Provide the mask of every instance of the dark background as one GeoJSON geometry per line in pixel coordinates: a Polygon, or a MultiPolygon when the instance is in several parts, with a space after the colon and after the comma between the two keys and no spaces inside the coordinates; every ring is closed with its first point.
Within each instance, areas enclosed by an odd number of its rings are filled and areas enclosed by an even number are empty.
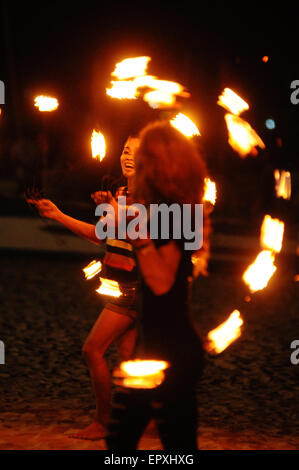
{"type": "MultiPolygon", "coordinates": [[[[0,151],[1,178],[15,178],[17,164],[11,150],[13,144],[21,137],[36,143],[45,137],[48,144],[46,183],[41,184],[36,177],[37,170],[32,168],[16,190],[19,194],[26,185],[42,186],[47,196],[57,200],[88,201],[90,192],[99,188],[101,177],[106,173],[119,175],[119,156],[124,139],[131,128],[162,116],[158,111],[153,111],[143,102],[113,100],[105,94],[115,63],[126,57],[149,54],[152,58],[147,71],[162,78],[181,82],[191,93],[191,99],[185,101],[182,110],[192,116],[200,129],[208,166],[220,189],[217,209],[240,216],[251,206],[254,213],[270,206],[273,195],[273,168],[283,168],[292,171],[296,169],[298,150],[298,125],[299,107],[290,103],[290,83],[299,78],[297,40],[298,16],[294,7],[253,5],[240,6],[209,4],[205,2],[117,2],[57,2],[45,3],[4,1],[1,8],[1,52],[0,77],[6,84],[6,103],[2,110],[0,133],[1,140],[0,151]],[[225,87],[231,87],[250,103],[250,109],[243,114],[267,145],[256,159],[249,157],[243,161],[228,146],[223,109],[216,105],[217,97],[225,87]],[[108,145],[108,153],[102,164],[92,161],[90,154],[90,135],[94,127],[98,127],[105,135],[108,145]],[[41,93],[53,95],[59,99],[60,105],[57,111],[42,116],[33,105],[34,96],[41,93]],[[276,128],[270,131],[264,126],[267,118],[275,119],[276,128]],[[263,55],[270,56],[267,64],[262,61],[263,55]],[[232,174],[236,184],[231,189],[232,174]]],[[[8,204],[4,199],[1,208],[8,204]]]]}

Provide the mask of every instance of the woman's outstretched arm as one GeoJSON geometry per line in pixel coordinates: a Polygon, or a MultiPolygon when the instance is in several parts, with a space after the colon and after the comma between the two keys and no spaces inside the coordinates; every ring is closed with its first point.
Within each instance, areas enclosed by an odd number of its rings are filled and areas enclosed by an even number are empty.
{"type": "Polygon", "coordinates": [[[85,239],[93,243],[97,244],[101,244],[103,242],[99,239],[98,239],[95,233],[95,226],[79,220],[73,218],[67,215],[60,211],[56,205],[49,200],[45,199],[39,200],[28,200],[29,203],[36,206],[41,216],[55,220],[61,224],[80,237],[85,239]]]}

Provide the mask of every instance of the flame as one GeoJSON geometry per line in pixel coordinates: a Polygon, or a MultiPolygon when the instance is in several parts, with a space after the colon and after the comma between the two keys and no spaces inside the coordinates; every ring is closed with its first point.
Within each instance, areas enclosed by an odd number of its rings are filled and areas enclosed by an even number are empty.
{"type": "Polygon", "coordinates": [[[206,344],[206,349],[211,353],[218,354],[225,350],[233,341],[240,337],[241,333],[241,325],[243,324],[243,320],[238,310],[234,310],[226,321],[213,330],[210,331],[207,336],[208,340],[206,344]]]}
{"type": "Polygon", "coordinates": [[[146,101],[149,105],[151,107],[155,109],[164,107],[166,108],[171,107],[175,104],[176,100],[175,95],[159,90],[153,90],[155,91],[147,92],[144,96],[144,101],[146,101]]]}
{"type": "Polygon", "coordinates": [[[278,219],[274,219],[269,215],[265,215],[261,228],[260,240],[262,248],[268,250],[273,251],[277,253],[281,251],[284,229],[284,223],[278,219]]]}
{"type": "Polygon", "coordinates": [[[190,118],[185,115],[181,113],[178,113],[174,118],[170,120],[171,125],[174,127],[187,137],[191,137],[195,136],[200,135],[200,133],[198,129],[194,123],[190,118]]]}
{"type": "Polygon", "coordinates": [[[261,139],[249,124],[249,123],[237,116],[230,114],[225,114],[225,120],[227,125],[229,136],[229,143],[231,146],[242,158],[251,153],[256,156],[256,151],[255,147],[258,146],[263,149],[265,148],[265,145],[261,139]]]}
{"type": "Polygon", "coordinates": [[[221,95],[220,95],[218,99],[217,104],[221,106],[233,114],[238,115],[244,111],[249,109],[249,105],[239,96],[233,91],[229,88],[225,88],[221,95]]]}
{"type": "Polygon", "coordinates": [[[142,76],[146,74],[147,66],[152,57],[144,56],[139,56],[141,57],[129,58],[125,59],[120,62],[116,64],[115,69],[111,75],[118,78],[120,80],[122,80],[135,77],[142,76]]]}
{"type": "Polygon", "coordinates": [[[174,81],[161,80],[154,76],[146,74],[147,65],[151,58],[146,56],[126,59],[116,64],[115,70],[111,75],[119,79],[116,81],[111,81],[111,88],[106,88],[106,92],[111,98],[126,99],[136,99],[142,92],[143,87],[143,98],[152,108],[165,108],[174,106],[176,101],[176,96],[189,97],[189,93],[185,91],[182,85],[174,81]]]}
{"type": "Polygon", "coordinates": [[[59,105],[58,100],[54,98],[41,95],[37,97],[36,97],[34,101],[35,102],[34,106],[38,107],[39,111],[44,112],[49,112],[53,111],[57,109],[59,105]]]}
{"type": "Polygon", "coordinates": [[[85,279],[87,279],[88,280],[92,278],[100,272],[102,268],[102,264],[100,261],[96,261],[94,260],[90,263],[84,268],[83,269],[85,275],[85,279]]]}
{"type": "Polygon", "coordinates": [[[119,297],[123,294],[120,290],[118,282],[109,279],[105,279],[100,277],[101,284],[99,288],[95,291],[101,294],[106,295],[114,297],[119,297]]]}
{"type": "Polygon", "coordinates": [[[268,282],[276,270],[277,269],[274,264],[274,260],[275,256],[271,251],[267,250],[262,250],[258,255],[254,262],[250,265],[244,273],[242,277],[244,281],[249,287],[251,292],[255,292],[263,289],[267,286],[268,282]]]}
{"type": "Polygon", "coordinates": [[[136,99],[138,95],[138,93],[136,85],[134,82],[135,81],[131,81],[127,80],[129,81],[111,81],[112,86],[109,90],[107,87],[106,91],[107,95],[108,95],[113,98],[122,99],[136,99]]]}
{"type": "Polygon", "coordinates": [[[91,140],[92,158],[98,158],[100,162],[104,159],[106,152],[106,145],[104,135],[99,132],[95,130],[93,130],[91,140]]]}
{"type": "Polygon", "coordinates": [[[205,178],[204,180],[205,184],[204,194],[203,199],[203,201],[208,202],[209,202],[213,205],[215,205],[216,201],[216,186],[215,182],[211,181],[209,178],[205,178]]]}
{"type": "Polygon", "coordinates": [[[277,198],[281,198],[289,200],[291,196],[291,176],[290,172],[283,170],[280,172],[277,168],[274,172],[276,194],[277,198]]]}
{"type": "Polygon", "coordinates": [[[168,367],[168,363],[164,361],[150,360],[137,360],[132,361],[128,361],[121,363],[120,367],[127,375],[132,376],[146,376],[155,374],[160,371],[164,370],[168,367]]]}
{"type": "Polygon", "coordinates": [[[115,383],[122,386],[130,388],[153,389],[162,383],[164,379],[164,371],[170,364],[164,361],[150,360],[143,360],[135,359],[137,360],[122,362],[119,368],[114,371],[115,383]]]}

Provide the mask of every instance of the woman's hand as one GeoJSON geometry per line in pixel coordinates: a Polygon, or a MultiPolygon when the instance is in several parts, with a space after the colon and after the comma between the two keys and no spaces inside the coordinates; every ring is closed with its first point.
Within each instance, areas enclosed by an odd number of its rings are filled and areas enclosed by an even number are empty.
{"type": "Polygon", "coordinates": [[[42,217],[45,217],[51,219],[57,219],[57,218],[60,213],[60,211],[56,205],[49,200],[45,199],[36,200],[32,199],[27,199],[27,203],[34,205],[38,209],[39,213],[42,217]]]}
{"type": "Polygon", "coordinates": [[[111,200],[114,199],[110,191],[97,191],[93,193],[92,192],[91,197],[97,205],[104,203],[111,203],[111,200]]]}

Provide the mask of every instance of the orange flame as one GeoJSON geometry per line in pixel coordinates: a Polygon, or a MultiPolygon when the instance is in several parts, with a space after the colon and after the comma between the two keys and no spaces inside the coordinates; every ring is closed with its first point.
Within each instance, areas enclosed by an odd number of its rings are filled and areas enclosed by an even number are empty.
{"type": "Polygon", "coordinates": [[[225,88],[221,95],[220,95],[218,99],[217,104],[221,106],[233,114],[238,115],[244,111],[249,109],[249,105],[239,96],[233,91],[229,88],[225,88]]]}
{"type": "Polygon", "coordinates": [[[277,198],[281,198],[280,197],[284,199],[289,200],[291,196],[291,176],[290,172],[283,170],[280,172],[277,168],[274,172],[276,194],[277,198]]]}
{"type": "Polygon", "coordinates": [[[102,133],[95,130],[93,130],[91,140],[92,158],[98,158],[100,162],[104,159],[106,152],[106,146],[105,139],[102,133]]]}
{"type": "Polygon", "coordinates": [[[123,294],[120,290],[118,282],[108,279],[102,278],[100,277],[101,284],[100,287],[95,291],[98,293],[104,295],[115,297],[119,297],[123,294]]]}
{"type": "Polygon", "coordinates": [[[88,280],[92,278],[100,272],[102,268],[102,264],[100,261],[96,261],[94,260],[90,263],[84,268],[83,269],[85,275],[85,279],[87,279],[88,280]]]}
{"type": "Polygon", "coordinates": [[[259,254],[255,260],[247,269],[244,273],[242,278],[249,287],[251,292],[255,292],[264,289],[267,285],[270,279],[276,270],[277,269],[274,263],[275,256],[272,252],[267,250],[262,250],[259,254]]]}
{"type": "Polygon", "coordinates": [[[35,102],[34,106],[38,108],[40,112],[51,112],[57,109],[59,105],[58,100],[55,98],[41,95],[37,97],[36,97],[34,101],[35,102]]]}
{"type": "Polygon", "coordinates": [[[243,320],[238,310],[234,310],[226,321],[218,326],[218,327],[210,331],[207,336],[208,341],[205,346],[208,352],[218,354],[225,350],[233,341],[240,337],[241,333],[241,325],[243,324],[243,320]]]}
{"type": "Polygon", "coordinates": [[[122,362],[119,368],[114,371],[115,383],[129,388],[153,389],[162,383],[164,379],[164,371],[170,364],[164,361],[150,360],[143,360],[135,359],[137,360],[122,362]]]}
{"type": "Polygon", "coordinates": [[[142,76],[146,74],[147,66],[152,57],[144,56],[139,56],[141,57],[129,58],[125,59],[120,62],[116,64],[115,69],[111,75],[118,78],[120,80],[142,76]]]}
{"type": "Polygon", "coordinates": [[[257,152],[255,147],[258,146],[263,149],[265,148],[265,145],[261,139],[249,124],[249,123],[237,116],[230,114],[226,114],[225,119],[227,126],[229,135],[229,139],[228,141],[232,148],[243,158],[247,155],[251,153],[255,156],[257,152]]]}
{"type": "Polygon", "coordinates": [[[113,98],[124,99],[136,99],[141,93],[143,88],[145,88],[143,98],[152,108],[165,108],[174,106],[176,101],[176,96],[187,97],[191,96],[188,92],[184,91],[184,87],[178,83],[165,80],[161,80],[154,76],[146,75],[146,70],[150,57],[145,56],[129,59],[125,59],[121,62],[117,64],[112,76],[116,77],[121,80],[111,82],[112,87],[106,89],[106,93],[113,98]]]}
{"type": "Polygon", "coordinates": [[[263,249],[269,250],[277,253],[281,251],[283,238],[284,228],[284,223],[278,219],[274,219],[269,215],[265,215],[261,228],[260,242],[263,249]]]}
{"type": "Polygon", "coordinates": [[[122,99],[136,99],[139,93],[138,93],[136,85],[134,82],[135,81],[131,81],[127,80],[129,81],[113,81],[111,82],[112,86],[109,90],[107,87],[106,91],[107,95],[108,95],[113,98],[122,99]]]}
{"type": "Polygon", "coordinates": [[[200,135],[200,133],[194,122],[188,117],[182,113],[178,113],[174,118],[170,120],[171,125],[181,132],[181,133],[187,137],[191,137],[200,135]]]}
{"type": "Polygon", "coordinates": [[[205,185],[203,200],[205,202],[209,202],[213,205],[215,205],[216,201],[216,186],[215,182],[211,181],[208,177],[204,179],[205,185]]]}

